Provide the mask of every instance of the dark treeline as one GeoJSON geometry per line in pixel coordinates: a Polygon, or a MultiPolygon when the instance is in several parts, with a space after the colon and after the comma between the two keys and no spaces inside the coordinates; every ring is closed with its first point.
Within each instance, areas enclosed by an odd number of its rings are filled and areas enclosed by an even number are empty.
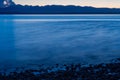
{"type": "Polygon", "coordinates": [[[25,5],[27,6],[19,5],[10,5],[12,6],[0,8],[0,14],[118,14],[120,13],[120,9],[118,8],[102,8],[88,7],[75,6],[71,5],[66,6],[60,5],[53,5],[39,6],[31,6],[25,5]]]}

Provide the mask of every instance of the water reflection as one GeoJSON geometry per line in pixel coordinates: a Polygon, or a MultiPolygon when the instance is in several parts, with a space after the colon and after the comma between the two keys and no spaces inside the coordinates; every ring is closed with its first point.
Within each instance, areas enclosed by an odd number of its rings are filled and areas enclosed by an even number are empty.
{"type": "MultiPolygon", "coordinates": [[[[0,58],[1,60],[0,61],[11,60],[15,59],[15,52],[14,49],[15,51],[14,40],[14,23],[11,18],[11,20],[6,19],[8,18],[7,17],[3,19],[2,17],[0,20],[0,58]]],[[[13,16],[12,18],[14,18],[13,16]]]]}

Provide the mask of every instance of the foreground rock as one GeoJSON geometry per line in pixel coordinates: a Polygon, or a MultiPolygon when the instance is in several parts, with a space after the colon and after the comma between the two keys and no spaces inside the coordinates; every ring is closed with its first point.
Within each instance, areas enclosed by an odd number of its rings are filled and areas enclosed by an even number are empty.
{"type": "Polygon", "coordinates": [[[0,80],[120,80],[120,63],[118,60],[117,62],[102,64],[93,65],[85,66],[81,66],[80,64],[76,64],[66,65],[61,66],[58,64],[57,64],[53,67],[42,68],[38,69],[34,70],[36,69],[31,69],[20,71],[21,72],[15,71],[8,74],[2,73],[0,75],[0,80]]]}

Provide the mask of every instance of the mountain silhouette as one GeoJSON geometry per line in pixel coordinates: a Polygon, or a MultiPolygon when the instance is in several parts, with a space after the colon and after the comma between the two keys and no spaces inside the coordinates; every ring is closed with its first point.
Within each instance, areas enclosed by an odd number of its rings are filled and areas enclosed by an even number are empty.
{"type": "Polygon", "coordinates": [[[5,7],[0,7],[0,14],[120,14],[120,8],[98,8],[86,6],[82,7],[82,6],[66,5],[68,6],[58,5],[53,5],[39,6],[32,6],[26,5],[24,6],[19,4],[17,5],[16,6],[13,2],[11,3],[15,5],[9,5],[11,6],[5,7]]]}

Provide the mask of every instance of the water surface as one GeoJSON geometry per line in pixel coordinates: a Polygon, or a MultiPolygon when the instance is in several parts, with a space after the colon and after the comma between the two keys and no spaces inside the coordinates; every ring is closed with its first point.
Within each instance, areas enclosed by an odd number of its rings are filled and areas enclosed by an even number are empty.
{"type": "Polygon", "coordinates": [[[93,63],[106,62],[109,60],[120,57],[120,34],[119,36],[120,30],[120,15],[0,15],[0,62],[4,63],[6,62],[8,63],[20,61],[19,62],[41,63],[47,64],[60,63],[60,64],[67,63],[93,63]]]}

